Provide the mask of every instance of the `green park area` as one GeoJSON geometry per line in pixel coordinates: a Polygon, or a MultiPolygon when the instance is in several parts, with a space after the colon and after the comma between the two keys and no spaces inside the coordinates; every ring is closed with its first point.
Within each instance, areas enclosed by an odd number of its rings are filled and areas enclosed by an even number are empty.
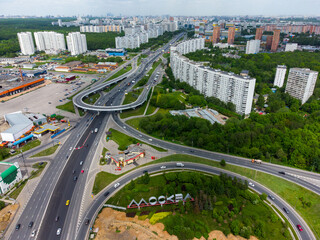
{"type": "Polygon", "coordinates": [[[183,240],[203,237],[208,238],[208,234],[214,230],[221,230],[226,236],[230,233],[247,238],[253,235],[261,239],[290,239],[290,236],[287,224],[282,222],[279,218],[267,204],[263,202],[267,196],[262,194],[261,196],[251,192],[248,188],[247,183],[235,178],[231,178],[223,174],[219,176],[210,176],[201,174],[197,172],[168,172],[155,176],[149,176],[148,173],[129,183],[106,202],[109,204],[125,207],[134,199],[138,202],[142,199],[148,200],[151,196],[170,196],[177,193],[182,193],[184,197],[188,192],[194,201],[187,200],[184,206],[181,201],[177,204],[147,207],[139,209],[135,208],[126,210],[128,216],[132,217],[138,215],[141,220],[148,218],[151,223],[162,222],[165,226],[165,230],[183,240]]]}

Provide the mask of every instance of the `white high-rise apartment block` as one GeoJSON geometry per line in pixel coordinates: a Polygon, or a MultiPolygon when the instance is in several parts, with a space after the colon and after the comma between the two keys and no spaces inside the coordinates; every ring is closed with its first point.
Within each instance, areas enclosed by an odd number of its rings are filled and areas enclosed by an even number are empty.
{"type": "Polygon", "coordinates": [[[288,51],[292,52],[298,49],[298,44],[296,43],[287,43],[285,48],[285,52],[289,52],[288,51]]]}
{"type": "Polygon", "coordinates": [[[50,51],[53,53],[57,53],[61,51],[65,51],[66,49],[64,34],[53,32],[35,32],[34,35],[37,48],[38,51],[50,51]]]}
{"type": "Polygon", "coordinates": [[[285,78],[287,67],[284,65],[278,65],[277,67],[276,74],[274,80],[274,84],[272,85],[277,86],[280,88],[283,86],[285,78]]]}
{"type": "Polygon", "coordinates": [[[170,62],[173,74],[176,79],[180,79],[180,81],[186,82],[206,96],[212,96],[217,98],[226,103],[231,101],[236,107],[236,113],[248,115],[251,111],[256,79],[245,76],[237,75],[233,73],[220,71],[220,70],[208,68],[203,66],[199,63],[196,63],[181,55],[204,48],[204,38],[199,38],[182,42],[182,43],[170,48],[170,62]]]}
{"type": "Polygon", "coordinates": [[[66,38],[67,40],[68,51],[70,51],[72,56],[81,54],[86,52],[87,50],[87,45],[86,38],[85,34],[80,34],[80,32],[70,32],[66,38]]]}
{"type": "Polygon", "coordinates": [[[22,55],[31,55],[35,53],[35,49],[33,40],[31,32],[19,32],[21,33],[17,33],[19,43],[22,55]]]}
{"type": "Polygon", "coordinates": [[[260,40],[249,40],[251,41],[247,41],[246,50],[246,54],[255,54],[259,52],[260,46],[260,40]]]}
{"type": "Polygon", "coordinates": [[[298,99],[301,100],[302,104],[304,104],[312,95],[314,90],[318,75],[318,72],[310,70],[311,69],[305,68],[291,68],[289,72],[288,78],[285,91],[286,92],[293,97],[298,99]]]}
{"type": "Polygon", "coordinates": [[[140,38],[138,34],[134,34],[136,35],[130,35],[121,37],[117,37],[115,38],[116,44],[116,48],[127,48],[132,49],[141,47],[140,46],[140,38]]]}
{"type": "Polygon", "coordinates": [[[144,32],[139,32],[141,33],[138,33],[140,41],[140,44],[144,43],[148,43],[149,38],[148,37],[148,33],[144,32]]]}

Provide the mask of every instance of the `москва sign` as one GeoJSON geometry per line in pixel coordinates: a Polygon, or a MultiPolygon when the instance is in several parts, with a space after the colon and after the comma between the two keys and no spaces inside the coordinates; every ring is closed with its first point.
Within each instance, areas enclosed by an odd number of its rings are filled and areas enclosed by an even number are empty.
{"type": "Polygon", "coordinates": [[[149,198],[149,201],[147,202],[142,198],[138,204],[134,199],[131,202],[127,207],[128,208],[136,208],[145,207],[163,205],[170,204],[174,204],[180,202],[178,201],[183,201],[183,203],[187,201],[187,199],[190,199],[190,201],[194,201],[194,200],[190,195],[188,192],[184,198],[183,199],[183,194],[179,193],[180,194],[175,194],[168,197],[162,195],[157,198],[153,196],[149,198]]]}

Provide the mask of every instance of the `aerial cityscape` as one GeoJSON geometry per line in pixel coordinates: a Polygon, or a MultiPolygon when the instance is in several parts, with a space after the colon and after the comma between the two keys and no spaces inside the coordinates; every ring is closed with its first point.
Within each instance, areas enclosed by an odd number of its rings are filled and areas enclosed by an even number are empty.
{"type": "Polygon", "coordinates": [[[320,2],[308,0],[302,2],[285,0],[255,1],[167,1],[115,0],[99,1],[62,1],[15,0],[0,3],[0,239],[17,240],[35,239],[40,240],[62,239],[67,240],[147,240],[151,239],[178,240],[288,240],[320,240],[320,14],[320,2]]]}

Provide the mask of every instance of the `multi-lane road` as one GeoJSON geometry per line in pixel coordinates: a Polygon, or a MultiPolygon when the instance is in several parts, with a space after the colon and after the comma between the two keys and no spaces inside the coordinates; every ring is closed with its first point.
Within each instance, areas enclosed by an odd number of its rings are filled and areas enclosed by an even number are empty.
{"type": "MultiPolygon", "coordinates": [[[[144,60],[137,69],[134,62],[136,58],[132,60],[133,70],[125,76],[119,77],[114,82],[121,82],[106,94],[103,94],[95,106],[89,105],[89,107],[83,105],[82,98],[93,92],[97,92],[105,88],[109,84],[103,83],[105,79],[101,79],[91,90],[83,92],[74,98],[75,100],[74,104],[85,109],[97,111],[98,106],[100,115],[93,112],[86,114],[77,125],[77,127],[71,131],[70,135],[44,174],[41,181],[35,190],[26,206],[22,206],[23,210],[21,216],[18,216],[18,221],[21,225],[21,230],[12,232],[10,239],[28,239],[33,228],[38,230],[37,239],[82,239],[88,234],[88,225],[83,224],[86,218],[92,219],[105,199],[103,196],[98,196],[87,209],[82,209],[83,214],[79,215],[81,204],[81,200],[83,195],[89,168],[92,161],[92,156],[96,149],[99,139],[104,136],[103,131],[111,113],[104,113],[110,110],[119,112],[125,91],[133,88],[127,84],[133,80],[137,81],[142,78],[147,71],[148,67],[161,55],[163,49],[167,50],[170,45],[168,44],[144,60]],[[31,230],[27,227],[30,221],[34,221],[34,226],[31,230]],[[58,228],[62,229],[61,236],[57,236],[56,232],[58,228]],[[70,201],[68,207],[66,204],[67,199],[70,201]],[[80,222],[77,219],[81,216],[80,222]],[[98,129],[97,133],[93,130],[98,129]],[[79,162],[83,162],[82,166],[79,162]],[[83,174],[80,170],[84,170],[83,174]],[[56,221],[56,217],[60,218],[56,221]],[[79,147],[83,148],[75,149],[79,147]]],[[[112,117],[117,124],[125,130],[128,134],[144,141],[148,141],[152,138],[152,144],[175,151],[177,153],[184,153],[206,158],[217,161],[224,159],[230,163],[245,167],[251,168],[279,176],[308,188],[320,195],[320,189],[308,182],[293,177],[287,174],[283,175],[278,173],[281,171],[288,173],[320,179],[320,175],[299,170],[276,165],[268,164],[256,165],[243,158],[221,154],[174,144],[153,138],[140,132],[122,122],[116,113],[112,113],[112,117]]],[[[297,218],[290,218],[293,224],[301,224],[306,230],[302,233],[303,239],[313,239],[312,231],[302,222],[297,218]]],[[[211,168],[207,166],[200,166],[187,163],[188,167],[195,167],[199,170],[205,170],[211,168]]],[[[135,103],[138,106],[146,100],[140,96],[135,103]]],[[[136,175],[124,175],[124,179],[129,180],[136,175]]],[[[276,203],[281,208],[284,203],[279,199],[276,200],[282,202],[276,203]]],[[[155,171],[154,166],[150,166],[147,171],[155,171]]],[[[151,89],[152,76],[147,84],[151,89]]],[[[179,36],[173,40],[178,40],[181,36],[179,36]]],[[[264,188],[262,192],[268,192],[264,188]]],[[[113,193],[109,186],[108,190],[113,193]]],[[[137,174],[141,174],[138,169],[137,174]]]]}

